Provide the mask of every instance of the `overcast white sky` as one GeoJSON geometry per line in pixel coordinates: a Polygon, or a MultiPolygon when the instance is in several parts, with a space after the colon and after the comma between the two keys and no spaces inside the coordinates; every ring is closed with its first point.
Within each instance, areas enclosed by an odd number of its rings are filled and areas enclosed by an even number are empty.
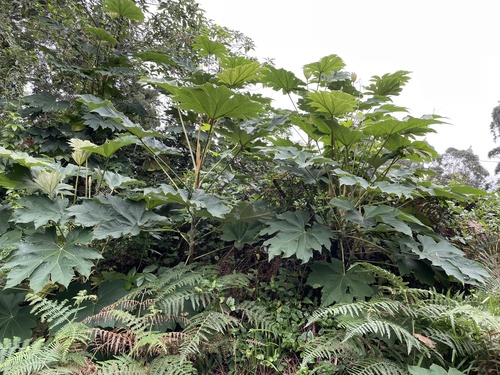
{"type": "MultiPolygon", "coordinates": [[[[403,70],[411,71],[411,80],[395,103],[409,108],[412,116],[434,113],[446,117],[450,124],[436,127],[438,133],[426,139],[441,153],[449,147],[464,149],[471,148],[483,160],[487,160],[487,152],[496,146],[489,132],[492,109],[500,102],[500,1],[496,0],[351,0],[347,1],[329,0],[197,0],[206,15],[220,25],[243,32],[256,43],[255,55],[260,59],[273,58],[277,67],[291,70],[302,79],[302,66],[330,54],[337,54],[345,61],[347,71],[355,72],[363,85],[367,85],[371,76],[403,70]]],[[[490,171],[494,169],[495,163],[483,163],[490,171]]]]}

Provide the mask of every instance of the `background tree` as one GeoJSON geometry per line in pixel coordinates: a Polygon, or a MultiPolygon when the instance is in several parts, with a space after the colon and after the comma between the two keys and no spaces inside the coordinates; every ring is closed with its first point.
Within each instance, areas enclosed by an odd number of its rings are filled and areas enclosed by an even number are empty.
{"type": "MultiPolygon", "coordinates": [[[[490,124],[490,131],[493,136],[493,139],[495,143],[500,135],[500,105],[498,105],[493,109],[492,114],[492,121],[490,124]]],[[[500,154],[500,147],[497,147],[488,152],[488,156],[489,158],[493,158],[499,156],[500,154]]],[[[495,174],[496,174],[500,173],[500,163],[498,163],[495,169],[495,174]]]]}
{"type": "Polygon", "coordinates": [[[481,189],[489,189],[491,182],[488,178],[490,174],[482,165],[478,156],[473,152],[472,148],[465,150],[460,150],[450,147],[431,164],[430,168],[434,170],[437,174],[432,178],[439,183],[444,185],[457,184],[469,185],[481,189]]]}

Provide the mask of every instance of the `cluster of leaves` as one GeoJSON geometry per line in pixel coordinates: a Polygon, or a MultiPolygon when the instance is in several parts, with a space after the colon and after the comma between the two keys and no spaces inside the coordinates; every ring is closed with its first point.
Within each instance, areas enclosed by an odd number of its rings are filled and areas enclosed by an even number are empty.
{"type": "MultiPolygon", "coordinates": [[[[443,186],[430,181],[424,171],[410,166],[431,161],[438,153],[421,138],[442,122],[437,115],[414,117],[392,102],[410,78],[406,70],[373,77],[367,87],[359,87],[339,56],[330,55],[304,66],[304,80],[291,72],[236,52],[252,45],[241,35],[205,23],[194,1],[159,2],[155,10],[132,0],[107,0],[101,3],[69,1],[63,9],[49,1],[35,5],[8,27],[39,27],[48,34],[32,38],[44,59],[32,72],[53,68],[46,82],[35,81],[33,93],[11,107],[1,129],[13,135],[0,146],[0,184],[4,200],[0,206],[0,245],[3,253],[2,270],[6,275],[0,304],[10,306],[0,323],[0,329],[13,339],[6,340],[0,368],[19,373],[66,367],[89,373],[111,373],[118,368],[154,373],[184,373],[224,371],[285,371],[286,365],[302,373],[326,371],[335,363],[335,373],[405,373],[426,362],[472,371],[482,367],[481,357],[499,354],[492,344],[498,324],[497,308],[481,316],[478,306],[454,301],[462,299],[415,287],[458,288],[486,285],[491,273],[478,262],[466,257],[456,238],[437,230],[428,205],[461,207],[487,192],[458,184],[443,186]],[[269,99],[254,91],[257,84],[289,95],[295,110],[274,110],[269,99]],[[29,351],[21,340],[48,328],[49,341],[35,340],[29,351]],[[34,308],[31,314],[22,304],[28,288],[34,308]],[[77,309],[61,301],[76,294],[77,309]],[[105,357],[101,363],[86,356],[93,351],[105,357]],[[484,320],[467,326],[467,320],[474,314],[484,320]],[[303,142],[288,136],[290,129],[297,130],[303,142]],[[72,18],[57,17],[64,11],[74,14],[72,18]],[[14,120],[24,125],[16,132],[14,120]],[[463,345],[460,334],[471,339],[463,345]]],[[[19,12],[23,4],[12,3],[19,12]]]]}

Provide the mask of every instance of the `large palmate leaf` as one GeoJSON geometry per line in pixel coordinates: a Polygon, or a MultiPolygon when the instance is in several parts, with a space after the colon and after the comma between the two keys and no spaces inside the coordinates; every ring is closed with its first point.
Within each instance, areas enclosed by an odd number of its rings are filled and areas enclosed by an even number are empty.
{"type": "Polygon", "coordinates": [[[363,132],[368,135],[379,137],[383,136],[384,137],[395,134],[404,135],[424,135],[435,131],[429,126],[441,123],[439,119],[419,118],[410,117],[404,120],[390,119],[373,123],[369,123],[363,127],[363,132]]]}
{"type": "Polygon", "coordinates": [[[352,302],[354,299],[363,300],[367,297],[370,297],[374,292],[370,284],[374,282],[373,277],[366,273],[364,273],[354,265],[349,270],[344,270],[344,264],[338,259],[332,259],[330,263],[320,261],[309,265],[312,271],[308,279],[307,283],[315,287],[322,287],[322,291],[321,306],[328,306],[334,303],[347,302],[352,302]]]}
{"type": "Polygon", "coordinates": [[[307,98],[311,106],[317,109],[318,112],[326,114],[332,117],[337,117],[353,111],[357,105],[357,99],[351,95],[341,91],[317,91],[308,93],[307,98]]]}
{"type": "Polygon", "coordinates": [[[376,97],[382,98],[386,98],[389,96],[394,96],[399,94],[404,86],[410,79],[408,71],[398,71],[394,73],[389,73],[382,76],[373,76],[370,81],[372,82],[367,88],[369,94],[371,94],[376,97]]]}
{"type": "Polygon", "coordinates": [[[33,223],[35,228],[36,229],[51,222],[58,224],[65,222],[67,218],[65,212],[70,200],[57,197],[53,200],[50,199],[46,196],[40,196],[32,195],[21,198],[16,202],[20,207],[13,211],[11,220],[16,223],[33,223]]]}
{"type": "Polygon", "coordinates": [[[129,145],[138,143],[139,141],[137,137],[127,134],[125,135],[121,135],[114,139],[107,140],[104,144],[100,145],[92,145],[80,147],[81,150],[85,150],[93,152],[101,155],[108,158],[121,148],[129,145]]]}
{"type": "Polygon", "coordinates": [[[236,93],[224,86],[215,86],[209,83],[196,87],[183,87],[173,88],[174,95],[173,99],[179,102],[179,108],[189,110],[204,114],[214,120],[219,118],[228,117],[235,119],[247,119],[256,116],[263,111],[262,105],[251,100],[249,96],[236,93]]]}
{"type": "Polygon", "coordinates": [[[234,247],[237,249],[242,249],[245,244],[252,244],[258,241],[256,238],[263,225],[258,222],[251,223],[242,221],[228,221],[223,225],[222,230],[222,234],[220,238],[225,241],[234,242],[234,247]]]}
{"type": "Polygon", "coordinates": [[[94,227],[93,234],[93,239],[104,239],[109,237],[116,238],[129,235],[135,236],[139,234],[142,229],[154,226],[161,222],[166,221],[166,218],[146,210],[146,201],[139,201],[125,200],[115,196],[108,196],[85,201],[82,204],[71,207],[66,211],[75,217],[75,222],[86,227],[94,227]]]}
{"type": "Polygon", "coordinates": [[[113,17],[124,17],[132,20],[141,22],[144,21],[145,16],[144,15],[140,8],[135,5],[134,1],[130,0],[105,0],[103,3],[104,10],[109,13],[113,17]]]}
{"type": "Polygon", "coordinates": [[[303,69],[305,74],[308,75],[310,74],[319,79],[322,75],[327,76],[334,74],[331,72],[337,72],[344,68],[345,64],[339,56],[332,54],[322,58],[317,62],[312,63],[305,65],[303,69]]]}
{"type": "Polygon", "coordinates": [[[270,65],[268,65],[262,73],[261,78],[262,82],[265,86],[270,87],[276,91],[281,90],[286,95],[300,90],[304,90],[305,83],[299,79],[291,72],[284,69],[277,69],[270,65]]]}
{"type": "Polygon", "coordinates": [[[217,75],[220,81],[228,86],[228,87],[233,88],[241,86],[242,84],[252,82],[256,80],[259,74],[262,69],[259,62],[248,62],[247,63],[233,67],[227,68],[217,75]]]}
{"type": "Polygon", "coordinates": [[[92,95],[89,94],[85,95],[81,95],[77,101],[84,103],[89,108],[92,113],[97,113],[101,118],[113,120],[132,134],[141,139],[148,137],[165,137],[165,134],[150,130],[146,130],[139,125],[133,122],[125,115],[121,112],[115,109],[112,103],[108,100],[104,100],[92,95]]]}
{"type": "Polygon", "coordinates": [[[193,48],[196,49],[201,56],[206,56],[213,55],[219,57],[223,57],[227,54],[227,50],[225,46],[220,42],[212,40],[206,35],[201,35],[194,38],[195,43],[193,44],[193,48]]]}
{"type": "Polygon", "coordinates": [[[86,277],[90,275],[94,260],[102,258],[100,254],[92,249],[81,245],[89,244],[92,238],[91,231],[87,230],[72,230],[63,240],[57,235],[55,227],[49,227],[42,233],[36,233],[19,244],[17,249],[9,256],[7,263],[1,268],[10,270],[7,277],[6,288],[13,287],[21,283],[24,279],[28,279],[30,286],[35,293],[40,292],[48,282],[59,283],[67,287],[74,276],[75,271],[86,277]]]}
{"type": "Polygon", "coordinates": [[[277,219],[266,223],[269,227],[264,229],[259,233],[262,235],[278,233],[264,243],[268,248],[269,259],[271,259],[282,254],[285,257],[295,256],[304,262],[310,261],[314,250],[321,252],[323,246],[329,248],[331,244],[330,238],[333,234],[330,228],[320,224],[308,225],[310,214],[306,212],[296,211],[294,212],[286,212],[277,216],[277,219]]]}
{"type": "Polygon", "coordinates": [[[95,35],[99,40],[107,42],[113,45],[118,44],[117,40],[114,36],[104,29],[97,27],[86,26],[84,29],[89,32],[95,35]]]}
{"type": "Polygon", "coordinates": [[[51,162],[47,159],[37,158],[33,157],[28,154],[24,152],[16,151],[9,150],[1,146],[0,147],[0,157],[5,157],[10,159],[14,161],[22,166],[29,168],[35,166],[49,166],[51,162]]]}
{"type": "Polygon", "coordinates": [[[482,265],[475,261],[465,258],[464,253],[450,243],[445,240],[438,242],[431,237],[419,235],[417,237],[421,244],[421,249],[412,249],[420,258],[429,260],[433,266],[443,269],[447,275],[453,277],[462,283],[475,284],[482,284],[489,277],[489,273],[482,265]]]}
{"type": "Polygon", "coordinates": [[[5,291],[0,291],[0,338],[8,338],[19,337],[23,339],[27,339],[32,337],[32,333],[31,329],[35,327],[36,323],[34,317],[30,313],[30,309],[28,306],[22,307],[19,305],[25,301],[25,293],[13,293],[5,291]]]}

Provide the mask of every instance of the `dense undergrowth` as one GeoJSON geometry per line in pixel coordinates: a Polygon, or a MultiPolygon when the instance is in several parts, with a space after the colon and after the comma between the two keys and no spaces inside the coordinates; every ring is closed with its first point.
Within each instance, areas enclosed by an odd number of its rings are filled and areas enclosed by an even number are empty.
{"type": "MultiPolygon", "coordinates": [[[[138,0],[108,0],[81,2],[12,3],[13,22],[2,19],[2,27],[21,64],[3,90],[0,157],[0,241],[4,290],[0,292],[0,372],[11,374],[494,374],[500,370],[499,270],[497,194],[458,184],[443,186],[431,182],[430,171],[421,167],[438,155],[422,138],[442,122],[437,115],[412,116],[394,101],[410,78],[405,70],[373,77],[365,88],[334,53],[304,66],[303,77],[246,55],[252,43],[238,33],[208,23],[193,1],[159,2],[155,13],[138,0]],[[289,96],[293,110],[279,110],[255,89],[264,86],[289,96]],[[16,31],[32,30],[29,40],[16,37],[16,31]],[[38,75],[45,79],[31,80],[21,77],[38,75]],[[30,96],[21,94],[30,85],[30,96]]],[[[4,67],[11,55],[0,55],[4,67]]]]}

